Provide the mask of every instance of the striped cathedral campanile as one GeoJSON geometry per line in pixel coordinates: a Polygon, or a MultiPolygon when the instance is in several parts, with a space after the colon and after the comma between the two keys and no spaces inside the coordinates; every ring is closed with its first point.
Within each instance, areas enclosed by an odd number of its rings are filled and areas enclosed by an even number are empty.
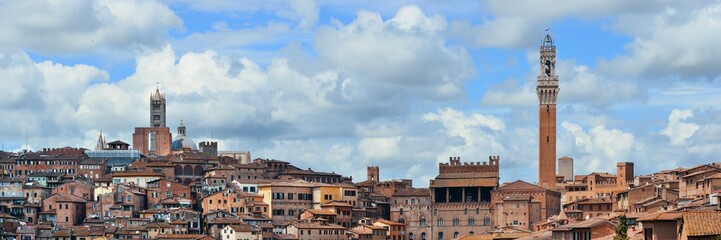
{"type": "Polygon", "coordinates": [[[555,72],[556,56],[556,49],[551,36],[547,33],[540,47],[540,68],[541,72],[537,79],[537,86],[536,88],[539,101],[539,185],[546,188],[555,189],[556,177],[556,107],[557,97],[559,90],[558,77],[555,72]]]}

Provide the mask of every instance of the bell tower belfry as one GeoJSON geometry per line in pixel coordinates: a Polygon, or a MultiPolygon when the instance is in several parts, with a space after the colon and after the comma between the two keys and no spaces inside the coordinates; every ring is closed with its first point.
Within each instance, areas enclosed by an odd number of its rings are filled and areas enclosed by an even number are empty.
{"type": "Polygon", "coordinates": [[[166,100],[164,95],[160,93],[159,88],[156,88],[155,92],[151,94],[150,99],[150,127],[166,127],[166,100]]]}
{"type": "Polygon", "coordinates": [[[540,47],[540,68],[541,72],[537,79],[537,85],[536,89],[539,101],[539,185],[543,187],[552,189],[556,186],[556,107],[557,97],[559,90],[558,77],[555,72],[556,60],[556,48],[553,39],[546,28],[547,33],[540,47]]]}

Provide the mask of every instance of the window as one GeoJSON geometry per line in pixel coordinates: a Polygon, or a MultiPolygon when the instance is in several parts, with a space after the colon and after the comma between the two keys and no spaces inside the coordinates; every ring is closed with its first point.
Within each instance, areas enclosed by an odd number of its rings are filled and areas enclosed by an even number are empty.
{"type": "Polygon", "coordinates": [[[490,217],[485,217],[483,220],[483,225],[486,226],[487,226],[491,225],[491,222],[490,217]]]}
{"type": "Polygon", "coordinates": [[[460,221],[458,217],[457,217],[453,219],[453,226],[458,226],[460,225],[460,221]]]}
{"type": "Polygon", "coordinates": [[[439,227],[443,226],[443,218],[439,218],[437,221],[437,226],[439,227]]]}
{"type": "Polygon", "coordinates": [[[455,239],[459,237],[459,233],[458,232],[454,232],[454,239],[455,239]]]}
{"type": "Polygon", "coordinates": [[[287,198],[289,200],[293,200],[294,196],[293,198],[293,193],[288,193],[287,198]]]}
{"type": "Polygon", "coordinates": [[[468,226],[475,226],[475,219],[472,217],[468,219],[468,226]]]}
{"type": "Polygon", "coordinates": [[[425,218],[421,218],[419,222],[420,227],[426,227],[426,220],[425,218]]]}

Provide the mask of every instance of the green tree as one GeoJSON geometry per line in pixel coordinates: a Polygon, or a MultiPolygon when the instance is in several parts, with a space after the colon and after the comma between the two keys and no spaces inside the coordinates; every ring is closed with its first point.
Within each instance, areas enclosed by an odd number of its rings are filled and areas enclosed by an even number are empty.
{"type": "Polygon", "coordinates": [[[616,232],[616,236],[614,236],[614,240],[628,240],[627,231],[628,229],[626,216],[625,215],[621,215],[618,219],[618,225],[617,225],[615,230],[616,232]]]}

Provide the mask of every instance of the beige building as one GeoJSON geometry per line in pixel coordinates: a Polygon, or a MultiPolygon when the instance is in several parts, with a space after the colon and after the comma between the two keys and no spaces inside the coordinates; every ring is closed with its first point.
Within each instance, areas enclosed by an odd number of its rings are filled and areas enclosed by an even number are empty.
{"type": "Polygon", "coordinates": [[[249,225],[242,224],[244,225],[229,225],[223,228],[220,233],[222,240],[262,240],[262,234],[260,232],[249,225]]]}
{"type": "Polygon", "coordinates": [[[297,240],[343,240],[347,239],[344,227],[336,224],[331,224],[319,222],[293,222],[288,225],[285,230],[285,234],[291,234],[297,236],[297,240]]]}
{"type": "Polygon", "coordinates": [[[574,159],[570,157],[566,156],[565,156],[558,159],[558,177],[563,177],[564,181],[573,181],[574,174],[573,173],[574,159]]]}

